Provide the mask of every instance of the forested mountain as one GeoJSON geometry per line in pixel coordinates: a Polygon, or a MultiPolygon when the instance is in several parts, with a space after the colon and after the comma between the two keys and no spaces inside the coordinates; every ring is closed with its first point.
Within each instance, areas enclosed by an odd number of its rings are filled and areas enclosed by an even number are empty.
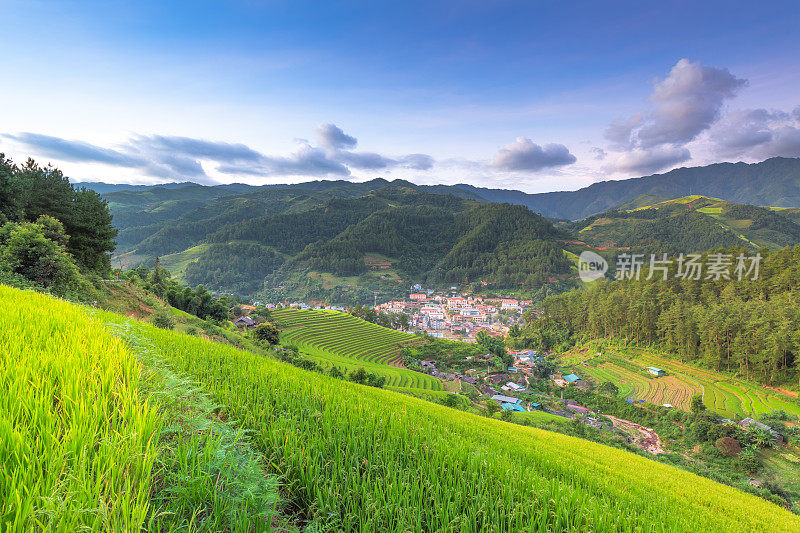
{"type": "Polygon", "coordinates": [[[245,196],[254,192],[256,196],[271,190],[290,190],[298,193],[315,194],[326,191],[329,196],[345,197],[363,195],[391,184],[439,194],[450,194],[461,198],[484,202],[495,202],[522,205],[546,217],[575,220],[601,213],[645,195],[651,196],[647,204],[692,195],[703,195],[743,204],[800,208],[800,158],[772,158],[757,164],[735,163],[720,163],[702,167],[682,168],[661,174],[623,180],[599,182],[579,190],[532,194],[512,190],[483,188],[465,184],[453,185],[429,185],[421,186],[400,180],[389,182],[380,178],[362,183],[354,183],[342,180],[332,181],[323,180],[293,185],[273,185],[256,187],[240,184],[207,186],[185,183],[174,183],[150,187],[138,185],[113,185],[96,182],[80,184],[103,194],[109,201],[116,218],[126,212],[131,220],[117,222],[117,227],[123,231],[130,227],[152,224],[148,217],[165,202],[178,202],[191,199],[207,202],[226,196],[245,196]]]}
{"type": "Polygon", "coordinates": [[[800,319],[800,245],[776,251],[762,250],[763,257],[755,270],[750,270],[755,252],[739,247],[703,255],[699,263],[707,267],[697,276],[677,276],[678,261],[671,263],[668,274],[658,271],[649,279],[646,267],[638,278],[595,282],[585,290],[578,290],[545,299],[542,305],[542,318],[530,325],[541,331],[565,329],[580,340],[605,339],[642,346],[653,345],[673,353],[683,361],[692,361],[716,370],[729,371],[770,384],[780,383],[790,370],[796,369],[800,355],[800,338],[796,326],[800,319]],[[717,252],[729,263],[728,276],[709,276],[708,264],[714,262],[717,252]],[[739,254],[746,254],[745,266],[748,270],[741,278],[736,272],[739,254]]]}
{"type": "Polygon", "coordinates": [[[701,196],[690,196],[646,205],[653,196],[645,195],[634,200],[619,208],[572,223],[562,222],[557,226],[573,233],[576,237],[590,246],[604,248],[624,248],[647,254],[673,254],[703,251],[715,248],[741,245],[753,248],[764,247],[775,249],[800,243],[800,225],[795,221],[793,209],[778,210],[749,205],[737,204],[718,199],[701,196]]]}
{"type": "Polygon", "coordinates": [[[443,284],[484,282],[507,288],[531,288],[567,272],[559,240],[579,240],[595,247],[629,248],[646,253],[680,253],[740,244],[751,247],[766,246],[775,249],[800,242],[800,210],[790,206],[800,206],[800,159],[775,158],[756,164],[718,164],[628,180],[597,183],[580,191],[537,194],[455,185],[418,186],[405,181],[377,179],[361,183],[338,180],[255,187],[241,184],[210,186],[177,183],[164,186],[111,191],[102,195],[109,203],[117,230],[119,266],[132,267],[165,256],[166,265],[180,265],[180,276],[192,284],[205,283],[214,288],[250,292],[258,289],[266,277],[275,290],[293,286],[306,295],[310,285],[318,283],[327,291],[359,281],[344,278],[371,276],[382,282],[370,288],[386,291],[399,281],[422,280],[443,284]],[[575,224],[563,219],[556,225],[564,234],[549,227],[535,213],[568,220],[593,215],[575,224]],[[731,200],[786,207],[780,210],[733,204],[731,200]],[[688,193],[721,197],[684,199],[688,193]],[[312,273],[312,279],[300,274],[301,267],[312,273]],[[220,264],[226,255],[234,267],[220,264]],[[313,271],[331,274],[313,279],[313,271]],[[260,264],[255,256],[262,253],[264,259],[260,264]]]}
{"type": "Polygon", "coordinates": [[[466,283],[481,279],[492,285],[509,286],[525,285],[529,288],[540,285],[550,276],[567,273],[570,265],[556,239],[567,237],[543,218],[522,207],[505,204],[454,204],[448,208],[427,205],[390,208],[374,213],[332,240],[311,245],[297,258],[302,261],[308,260],[314,268],[324,268],[329,264],[333,272],[342,275],[360,274],[367,270],[363,258],[366,254],[376,253],[397,259],[397,268],[409,275],[436,283],[466,283]],[[453,212],[452,207],[462,207],[453,212]]]}
{"type": "Polygon", "coordinates": [[[270,286],[284,286],[288,280],[306,279],[309,271],[326,272],[339,277],[359,276],[377,281],[392,278],[392,283],[404,279],[438,284],[484,282],[489,286],[535,288],[551,278],[568,274],[571,265],[557,240],[568,237],[546,220],[523,207],[506,204],[482,204],[448,195],[432,194],[403,187],[390,186],[356,198],[330,198],[315,206],[305,195],[284,203],[282,211],[224,225],[204,238],[208,246],[186,267],[185,280],[192,285],[201,283],[212,288],[250,292],[258,291],[266,277],[270,286]],[[370,258],[382,264],[378,267],[370,258]]]}

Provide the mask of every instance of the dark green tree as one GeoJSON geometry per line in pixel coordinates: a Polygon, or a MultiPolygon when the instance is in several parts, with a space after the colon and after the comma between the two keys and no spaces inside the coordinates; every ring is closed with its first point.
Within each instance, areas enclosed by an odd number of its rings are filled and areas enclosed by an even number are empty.
{"type": "Polygon", "coordinates": [[[253,335],[256,340],[267,343],[271,345],[275,345],[279,344],[279,330],[273,324],[266,322],[257,326],[253,332],[253,335]]]}

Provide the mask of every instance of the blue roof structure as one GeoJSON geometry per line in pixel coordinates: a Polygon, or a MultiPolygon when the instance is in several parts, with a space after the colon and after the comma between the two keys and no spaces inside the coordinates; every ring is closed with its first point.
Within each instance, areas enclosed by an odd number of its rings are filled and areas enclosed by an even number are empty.
{"type": "Polygon", "coordinates": [[[506,403],[501,404],[501,406],[504,410],[509,411],[526,412],[526,409],[520,405],[516,404],[506,403]]]}
{"type": "Polygon", "coordinates": [[[583,379],[579,376],[571,373],[563,376],[563,379],[569,383],[573,383],[574,382],[583,379]]]}

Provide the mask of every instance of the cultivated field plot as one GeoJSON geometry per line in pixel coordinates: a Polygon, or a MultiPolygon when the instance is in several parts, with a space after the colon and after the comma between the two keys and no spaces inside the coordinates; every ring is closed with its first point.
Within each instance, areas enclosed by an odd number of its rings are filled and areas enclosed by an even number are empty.
{"type": "Polygon", "coordinates": [[[700,368],[643,350],[637,350],[633,358],[626,359],[616,355],[609,360],[592,366],[592,355],[596,352],[567,354],[562,360],[562,364],[575,366],[577,373],[583,373],[600,383],[608,381],[618,384],[620,397],[640,399],[656,405],[670,404],[677,408],[689,411],[692,395],[701,394],[707,408],[727,417],[757,416],[771,411],[780,410],[800,415],[800,405],[793,399],[751,383],[710,370],[700,368]],[[642,371],[632,371],[631,365],[641,369],[652,366],[664,369],[668,375],[652,379],[642,371]]]}
{"type": "Polygon", "coordinates": [[[800,404],[788,397],[743,380],[731,377],[709,370],[699,368],[648,352],[642,351],[635,359],[646,365],[657,366],[666,370],[673,375],[697,382],[703,389],[703,397],[706,407],[726,416],[757,416],[774,410],[783,410],[800,416],[800,404]]]}
{"type": "Polygon", "coordinates": [[[325,366],[335,366],[349,371],[363,367],[367,370],[386,377],[388,386],[443,390],[439,380],[428,375],[403,368],[400,351],[403,347],[421,341],[414,336],[372,324],[342,312],[319,310],[279,310],[272,313],[284,328],[281,334],[281,343],[297,345],[308,357],[325,366]]]}

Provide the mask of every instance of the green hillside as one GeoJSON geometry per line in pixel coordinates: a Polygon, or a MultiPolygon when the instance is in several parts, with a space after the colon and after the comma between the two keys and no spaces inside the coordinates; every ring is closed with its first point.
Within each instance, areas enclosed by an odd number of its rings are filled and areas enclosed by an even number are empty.
{"type": "Polygon", "coordinates": [[[639,399],[654,405],[668,404],[688,412],[693,395],[701,395],[707,408],[728,418],[758,417],[766,413],[780,410],[800,417],[800,404],[793,398],[726,374],[688,364],[663,355],[654,350],[611,345],[602,347],[591,346],[563,354],[561,361],[566,368],[592,378],[598,383],[611,382],[619,386],[619,397],[639,399]],[[656,377],[648,374],[646,368],[651,366],[665,370],[666,376],[656,377]]]}
{"type": "Polygon", "coordinates": [[[630,248],[651,253],[686,253],[738,245],[754,248],[765,247],[775,249],[800,243],[800,224],[792,220],[789,212],[784,215],[773,209],[733,203],[718,199],[702,196],[689,196],[650,204],[645,203],[652,197],[639,198],[615,210],[561,227],[572,230],[580,240],[591,246],[611,248],[630,248]]]}
{"type": "Polygon", "coordinates": [[[582,219],[608,210],[644,195],[664,199],[670,199],[700,194],[742,204],[789,207],[800,207],[800,158],[774,157],[758,163],[718,163],[700,167],[690,167],[678,168],[665,173],[621,180],[601,181],[575,191],[564,191],[530,194],[519,191],[490,189],[461,184],[454,187],[492,202],[507,202],[522,205],[547,217],[574,220],[582,219]]]}
{"type": "Polygon", "coordinates": [[[535,194],[458,185],[419,186],[405,181],[377,179],[361,183],[335,181],[259,187],[184,184],[105,193],[119,231],[117,238],[119,263],[127,268],[166,255],[175,275],[191,284],[263,298],[339,299],[339,303],[365,303],[370,291],[375,290],[393,298],[399,286],[380,282],[389,278],[438,285],[488,283],[490,289],[521,290],[532,295],[545,284],[564,281],[570,270],[555,240],[578,240],[599,248],[633,248],[644,253],[682,253],[736,245],[776,248],[800,242],[800,194],[796,184],[800,160],[775,158],[756,164],[722,164],[676,170],[663,175],[598,183],[579,191],[535,194]],[[364,258],[373,253],[393,258],[386,277],[376,280],[364,258]],[[351,278],[335,289],[314,282],[308,274],[351,278]],[[573,237],[561,235],[534,213],[560,219],[556,227],[570,231],[573,237]],[[199,255],[197,246],[215,244],[199,255]],[[742,202],[780,207],[759,208],[742,202]],[[592,215],[577,223],[567,220],[592,215]],[[185,266],[194,265],[188,277],[185,266]]]}
{"type": "Polygon", "coordinates": [[[269,507],[317,530],[354,531],[798,531],[800,519],[774,504],[658,462],[587,441],[465,413],[389,391],[347,383],[226,346],[133,322],[111,313],[87,310],[44,296],[0,287],[0,383],[6,393],[0,396],[1,465],[13,475],[0,481],[0,517],[8,530],[91,528],[134,531],[155,526],[154,513],[176,528],[261,530],[264,524],[280,524],[278,517],[260,513],[259,498],[242,503],[242,473],[263,492],[276,482],[282,499],[269,507]],[[253,438],[221,449],[206,439],[198,452],[168,455],[169,448],[151,447],[151,435],[163,435],[170,412],[158,399],[173,386],[166,380],[138,380],[137,376],[157,363],[168,376],[184,376],[197,385],[189,397],[205,395],[216,404],[207,423],[172,444],[195,443],[205,434],[235,422],[253,438]],[[196,483],[206,483],[221,500],[182,500],[161,477],[190,466],[192,459],[238,451],[256,455],[219,464],[219,473],[200,462],[196,483]],[[220,502],[230,502],[232,514],[214,514],[223,508],[220,502]],[[119,421],[117,431],[110,431],[107,420],[119,421]],[[27,372],[36,372],[40,379],[26,379],[27,372]],[[50,342],[56,336],[69,342],[50,342]]]}
{"type": "Polygon", "coordinates": [[[356,191],[343,186],[342,197],[333,196],[340,188],[307,194],[292,188],[269,189],[241,197],[225,197],[155,229],[148,226],[128,229],[122,240],[139,231],[153,231],[131,249],[138,259],[164,255],[163,264],[179,278],[193,286],[201,284],[207,288],[275,299],[291,298],[326,299],[336,296],[339,302],[364,303],[374,289],[391,296],[411,280],[442,285],[486,281],[489,287],[535,289],[552,279],[568,276],[571,266],[557,240],[566,236],[546,220],[523,207],[506,204],[483,204],[449,195],[433,194],[394,184],[359,196],[349,196],[356,191]],[[338,284],[352,289],[317,283],[325,274],[349,279],[338,284]],[[385,258],[382,267],[370,263],[370,258],[385,258]],[[352,292],[342,300],[343,292],[352,292]]]}

